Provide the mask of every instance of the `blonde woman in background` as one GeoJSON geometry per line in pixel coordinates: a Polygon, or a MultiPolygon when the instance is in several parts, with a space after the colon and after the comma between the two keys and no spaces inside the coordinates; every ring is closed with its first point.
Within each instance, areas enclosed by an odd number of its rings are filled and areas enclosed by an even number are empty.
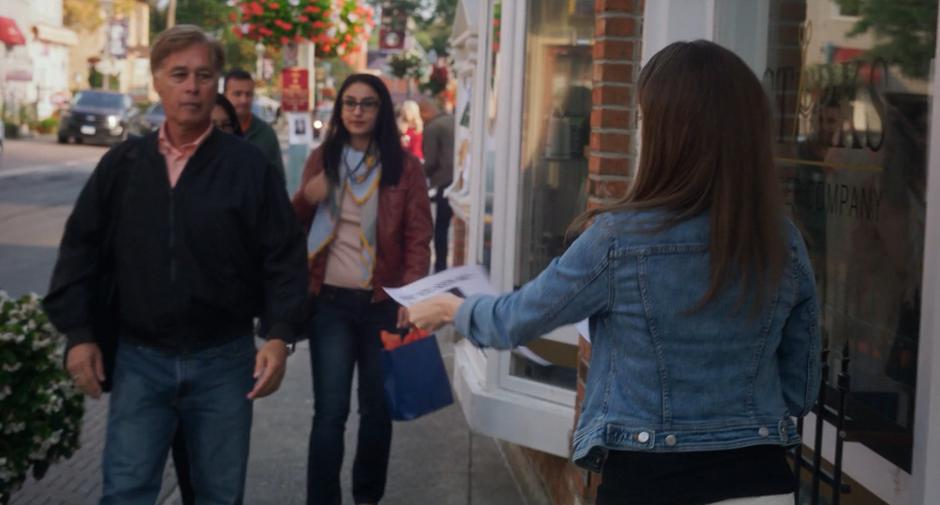
{"type": "Polygon", "coordinates": [[[424,157],[422,146],[423,142],[423,121],[421,117],[419,105],[414,100],[408,100],[402,103],[399,113],[398,122],[399,129],[402,134],[402,145],[404,150],[412,154],[423,161],[424,157]]]}

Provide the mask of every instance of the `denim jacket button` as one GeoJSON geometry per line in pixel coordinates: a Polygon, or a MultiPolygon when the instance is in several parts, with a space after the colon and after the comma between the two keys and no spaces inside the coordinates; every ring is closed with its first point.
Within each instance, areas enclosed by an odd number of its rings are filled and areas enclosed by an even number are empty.
{"type": "Polygon", "coordinates": [[[677,443],[677,439],[675,435],[671,434],[666,436],[664,441],[667,446],[672,447],[676,445],[677,443]]]}
{"type": "Polygon", "coordinates": [[[758,431],[759,436],[764,437],[768,437],[769,435],[769,429],[765,426],[761,426],[758,431]]]}
{"type": "Polygon", "coordinates": [[[639,433],[638,433],[636,437],[636,440],[641,443],[646,443],[648,442],[650,438],[650,434],[648,432],[644,431],[639,433]]]}

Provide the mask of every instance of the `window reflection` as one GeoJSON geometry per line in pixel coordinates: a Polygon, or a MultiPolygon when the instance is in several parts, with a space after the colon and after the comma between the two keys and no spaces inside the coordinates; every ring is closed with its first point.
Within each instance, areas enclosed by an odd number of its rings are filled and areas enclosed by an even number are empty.
{"type": "MultiPolygon", "coordinates": [[[[564,251],[565,232],[569,223],[585,209],[587,201],[586,185],[588,168],[587,147],[589,142],[592,80],[593,4],[585,1],[548,0],[528,2],[522,148],[517,202],[515,284],[519,286],[532,279],[564,251]]],[[[539,339],[529,346],[538,357],[531,358],[518,354],[513,355],[510,373],[569,389],[575,389],[577,346],[539,339]]]]}
{"type": "Polygon", "coordinates": [[[832,350],[830,381],[834,382],[843,343],[849,343],[851,390],[848,406],[850,439],[859,440],[902,468],[910,470],[926,204],[925,197],[930,94],[929,77],[936,41],[937,2],[860,3],[854,0],[808,0],[803,18],[786,19],[779,0],[772,2],[768,68],[764,76],[776,115],[778,135],[777,164],[783,175],[791,214],[802,228],[812,256],[822,307],[823,334],[832,350]]]}

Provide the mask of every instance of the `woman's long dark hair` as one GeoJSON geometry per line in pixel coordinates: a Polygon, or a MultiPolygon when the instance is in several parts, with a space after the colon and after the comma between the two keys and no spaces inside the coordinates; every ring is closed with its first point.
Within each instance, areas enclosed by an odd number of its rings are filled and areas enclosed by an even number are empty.
{"type": "Polygon", "coordinates": [[[233,135],[239,137],[243,137],[244,133],[242,130],[241,125],[238,119],[237,114],[233,105],[223,94],[217,92],[215,105],[221,106],[225,111],[233,127],[233,135]]]}
{"type": "Polygon", "coordinates": [[[381,185],[385,186],[398,184],[403,168],[404,159],[400,133],[397,126],[393,104],[390,93],[383,81],[374,75],[361,73],[350,75],[342,84],[337,95],[326,138],[323,143],[325,172],[330,182],[336,185],[339,181],[339,169],[343,149],[350,139],[350,134],[342,120],[342,104],[346,91],[352,84],[361,83],[371,87],[379,97],[379,104],[372,142],[378,147],[381,159],[381,185]]]}
{"type": "Polygon", "coordinates": [[[601,212],[634,209],[664,209],[668,214],[664,228],[706,212],[710,214],[710,287],[693,311],[708,303],[733,279],[740,279],[742,287],[740,305],[747,303],[745,297],[756,295],[755,310],[765,300],[769,289],[778,283],[788,254],[784,239],[781,188],[773,165],[771,141],[772,131],[769,103],[760,82],[744,61],[732,52],[710,41],[675,42],[654,55],[641,72],[638,82],[638,98],[642,118],[641,147],[639,165],[631,188],[623,199],[610,205],[589,211],[577,219],[571,228],[576,229],[601,212]]]}

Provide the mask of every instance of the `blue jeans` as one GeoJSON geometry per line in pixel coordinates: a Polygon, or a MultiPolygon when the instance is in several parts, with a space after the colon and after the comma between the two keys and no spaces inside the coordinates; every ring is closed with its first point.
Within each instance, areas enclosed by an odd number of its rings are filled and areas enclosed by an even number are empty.
{"type": "Polygon", "coordinates": [[[360,423],[352,476],[354,503],[376,503],[384,496],[392,431],[391,419],[384,398],[380,330],[394,330],[398,305],[390,301],[371,304],[371,292],[324,287],[317,299],[310,327],[311,358],[314,396],[314,414],[308,456],[307,505],[341,505],[340,472],[343,460],[345,424],[349,413],[353,371],[358,365],[358,392],[360,423]]]}
{"type": "Polygon", "coordinates": [[[158,497],[167,455],[174,435],[179,425],[185,437],[197,505],[237,505],[242,503],[247,465],[253,404],[245,397],[252,387],[255,351],[253,336],[244,336],[225,344],[192,354],[176,355],[121,340],[117,355],[108,417],[107,436],[103,462],[104,484],[101,505],[153,505],[158,497]]]}

